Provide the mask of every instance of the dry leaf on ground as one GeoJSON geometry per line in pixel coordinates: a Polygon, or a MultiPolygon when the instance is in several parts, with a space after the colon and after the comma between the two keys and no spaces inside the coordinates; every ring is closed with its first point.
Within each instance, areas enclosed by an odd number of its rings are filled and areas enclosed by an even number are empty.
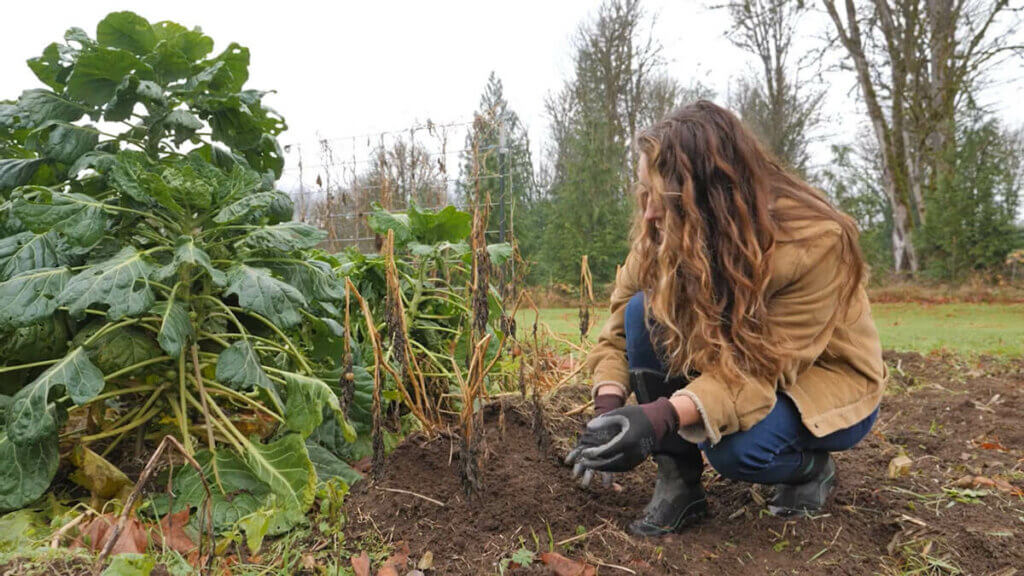
{"type": "MultiPolygon", "coordinates": [[[[113,514],[105,514],[95,518],[82,527],[78,537],[71,544],[71,548],[84,547],[96,552],[101,551],[112,535],[118,520],[113,514]]],[[[137,518],[129,518],[126,522],[125,527],[110,553],[114,555],[125,553],[143,553],[147,549],[148,539],[145,528],[137,518]]]]}
{"type": "Polygon", "coordinates": [[[575,561],[553,552],[546,552],[541,554],[541,561],[552,570],[556,576],[596,576],[596,568],[580,561],[575,561]]]}
{"type": "Polygon", "coordinates": [[[366,551],[364,551],[358,556],[352,556],[350,559],[355,576],[370,576],[370,560],[366,551]]]}
{"type": "Polygon", "coordinates": [[[196,548],[196,545],[184,530],[189,521],[189,509],[187,508],[177,513],[165,515],[158,525],[151,530],[151,539],[155,546],[162,546],[186,555],[196,548]]]}

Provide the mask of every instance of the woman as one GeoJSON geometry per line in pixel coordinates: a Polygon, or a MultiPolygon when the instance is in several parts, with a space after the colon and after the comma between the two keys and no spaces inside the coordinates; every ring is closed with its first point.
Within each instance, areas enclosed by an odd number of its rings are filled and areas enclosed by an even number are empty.
{"type": "Polygon", "coordinates": [[[809,514],[821,509],[837,479],[831,452],[850,449],[866,435],[875,421],[887,374],[864,286],[865,266],[858,246],[856,225],[801,179],[779,166],[732,113],[704,100],[678,110],[639,135],[638,199],[640,207],[631,252],[618,273],[607,322],[587,361],[593,376],[595,414],[567,459],[586,485],[593,474],[631,470],[652,454],[659,468],[654,493],[641,518],[629,527],[634,534],[653,536],[675,531],[702,518],[708,508],[700,481],[703,465],[700,451],[723,477],[775,486],[769,509],[780,515],[809,514]],[[630,390],[636,393],[638,405],[624,406],[630,390]]]}

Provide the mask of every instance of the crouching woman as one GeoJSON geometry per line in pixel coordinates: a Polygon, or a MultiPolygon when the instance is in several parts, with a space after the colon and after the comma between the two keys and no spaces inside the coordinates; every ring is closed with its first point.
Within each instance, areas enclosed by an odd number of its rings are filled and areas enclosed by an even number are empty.
{"type": "Polygon", "coordinates": [[[651,502],[629,529],[638,535],[658,535],[677,530],[701,518],[708,508],[700,481],[703,468],[701,453],[724,478],[775,486],[769,509],[780,515],[815,513],[822,507],[836,482],[836,466],[829,453],[850,449],[868,433],[876,419],[887,373],[863,283],[865,271],[854,222],[796,175],[779,166],[732,113],[703,100],[680,109],[638,135],[638,211],[630,254],[618,272],[607,321],[587,362],[592,373],[595,414],[566,460],[586,484],[594,475],[631,470],[652,455],[659,468],[651,502]],[[630,392],[636,393],[638,405],[624,405],[630,392]]]}

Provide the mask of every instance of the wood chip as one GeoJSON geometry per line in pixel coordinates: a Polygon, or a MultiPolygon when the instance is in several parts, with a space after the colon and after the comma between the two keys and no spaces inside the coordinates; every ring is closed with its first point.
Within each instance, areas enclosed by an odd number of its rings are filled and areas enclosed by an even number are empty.
{"type": "Polygon", "coordinates": [[[895,479],[901,476],[908,474],[914,461],[905,454],[900,454],[894,458],[889,462],[887,475],[889,479],[895,479]]]}

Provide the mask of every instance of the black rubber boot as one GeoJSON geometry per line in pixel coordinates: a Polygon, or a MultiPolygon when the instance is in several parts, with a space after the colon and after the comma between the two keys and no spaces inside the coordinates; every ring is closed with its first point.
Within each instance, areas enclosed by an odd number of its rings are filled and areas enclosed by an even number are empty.
{"type": "Polygon", "coordinates": [[[835,462],[827,452],[807,452],[802,455],[801,470],[791,482],[776,485],[774,493],[769,503],[769,511],[778,516],[809,516],[818,513],[824,505],[836,484],[836,469],[835,462]]]}
{"type": "MultiPolygon", "coordinates": [[[[650,502],[645,508],[643,516],[629,525],[629,532],[637,536],[653,537],[679,531],[686,526],[696,523],[707,514],[706,496],[701,484],[703,461],[699,448],[694,444],[687,442],[677,434],[672,434],[662,441],[662,448],[652,456],[658,467],[656,485],[650,502]]],[[[686,378],[667,378],[664,374],[646,370],[631,371],[630,381],[639,403],[648,403],[662,397],[669,397],[688,383],[686,378]]]]}

